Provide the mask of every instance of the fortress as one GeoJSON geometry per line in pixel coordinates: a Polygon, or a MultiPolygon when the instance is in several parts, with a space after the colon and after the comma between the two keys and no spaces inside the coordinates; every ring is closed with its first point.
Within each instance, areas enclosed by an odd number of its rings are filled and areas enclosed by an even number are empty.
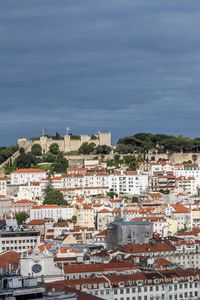
{"type": "Polygon", "coordinates": [[[60,139],[56,139],[46,136],[42,136],[37,140],[27,140],[26,138],[22,138],[18,139],[18,144],[20,148],[24,148],[26,152],[30,151],[32,146],[35,144],[39,144],[41,146],[43,153],[49,152],[48,151],[51,144],[56,143],[59,145],[59,149],[65,153],[73,151],[78,151],[79,147],[85,142],[91,143],[95,143],[97,147],[99,145],[104,145],[111,146],[111,135],[110,131],[105,133],[100,133],[93,135],[87,135],[81,134],[80,137],[74,137],[70,135],[63,135],[65,136],[58,138],[60,139]]]}

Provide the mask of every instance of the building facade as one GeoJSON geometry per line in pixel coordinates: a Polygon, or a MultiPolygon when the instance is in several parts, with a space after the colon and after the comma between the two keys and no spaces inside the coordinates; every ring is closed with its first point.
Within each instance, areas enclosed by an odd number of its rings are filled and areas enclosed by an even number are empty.
{"type": "Polygon", "coordinates": [[[118,221],[110,223],[108,227],[107,245],[108,249],[116,249],[120,246],[124,245],[128,243],[142,243],[149,242],[149,239],[152,238],[153,232],[153,226],[150,222],[146,221],[125,221],[122,219],[118,221]]]}

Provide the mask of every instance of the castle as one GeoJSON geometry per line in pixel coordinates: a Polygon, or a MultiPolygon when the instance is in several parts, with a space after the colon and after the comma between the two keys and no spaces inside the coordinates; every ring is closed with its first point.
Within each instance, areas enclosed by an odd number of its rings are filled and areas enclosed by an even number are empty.
{"type": "Polygon", "coordinates": [[[59,139],[54,139],[50,137],[46,136],[42,136],[37,140],[27,140],[26,138],[22,138],[18,139],[18,142],[19,148],[24,148],[26,152],[30,151],[32,146],[35,144],[39,144],[41,146],[43,153],[44,153],[48,152],[50,145],[56,142],[59,146],[60,151],[64,152],[65,153],[73,151],[78,151],[79,147],[85,142],[91,143],[95,143],[97,147],[99,145],[104,145],[111,146],[111,133],[109,132],[103,133],[99,133],[95,135],[89,135],[81,134],[80,137],[73,138],[73,136],[69,135],[63,135],[65,136],[59,139]]]}

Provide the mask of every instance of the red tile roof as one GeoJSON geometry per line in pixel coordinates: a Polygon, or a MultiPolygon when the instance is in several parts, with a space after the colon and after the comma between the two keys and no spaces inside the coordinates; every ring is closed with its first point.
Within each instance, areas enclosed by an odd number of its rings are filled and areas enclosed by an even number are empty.
{"type": "Polygon", "coordinates": [[[33,226],[36,225],[44,225],[45,223],[46,222],[42,219],[36,219],[32,220],[26,224],[29,225],[33,226]]]}
{"type": "Polygon", "coordinates": [[[71,265],[65,265],[64,267],[64,271],[66,274],[73,273],[91,273],[100,272],[102,273],[112,271],[118,271],[131,270],[137,267],[132,263],[128,262],[109,262],[111,263],[104,264],[100,263],[94,264],[85,264],[79,265],[81,264],[71,265]]]}
{"type": "Polygon", "coordinates": [[[156,242],[155,244],[151,243],[137,244],[129,244],[125,245],[122,247],[122,251],[126,253],[142,253],[159,252],[168,252],[175,251],[175,247],[172,245],[168,243],[164,242],[156,242]]]}
{"type": "Polygon", "coordinates": [[[175,211],[175,213],[189,213],[189,209],[183,205],[179,204],[173,204],[172,206],[175,211]]]}
{"type": "Polygon", "coordinates": [[[0,253],[0,268],[2,268],[4,270],[8,269],[9,270],[17,270],[19,266],[20,259],[20,255],[22,254],[10,250],[0,253]]]}

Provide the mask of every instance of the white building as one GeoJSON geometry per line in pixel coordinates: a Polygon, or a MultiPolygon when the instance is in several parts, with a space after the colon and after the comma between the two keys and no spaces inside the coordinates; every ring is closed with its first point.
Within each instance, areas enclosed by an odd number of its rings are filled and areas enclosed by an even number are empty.
{"type": "Polygon", "coordinates": [[[7,178],[5,177],[0,177],[0,196],[6,196],[7,194],[7,178]]]}
{"type": "Polygon", "coordinates": [[[148,190],[148,175],[139,174],[138,172],[134,171],[116,171],[114,174],[110,175],[109,180],[109,186],[110,190],[118,194],[119,194],[139,195],[148,190]]]}
{"type": "Polygon", "coordinates": [[[197,192],[197,182],[194,176],[184,177],[186,176],[181,176],[176,178],[176,187],[181,190],[188,194],[196,194],[197,192]]]}
{"type": "Polygon", "coordinates": [[[57,205],[51,204],[47,205],[41,205],[33,207],[30,210],[30,220],[39,219],[51,218],[52,219],[56,222],[60,219],[67,220],[67,219],[71,219],[74,214],[74,208],[72,207],[62,207],[57,205]]]}
{"type": "Polygon", "coordinates": [[[30,182],[39,182],[42,178],[46,178],[47,176],[47,172],[41,169],[34,169],[28,168],[30,169],[18,169],[15,171],[11,173],[11,185],[21,185],[26,184],[30,182]]]}
{"type": "Polygon", "coordinates": [[[7,250],[12,250],[18,252],[24,252],[35,247],[36,244],[40,242],[40,235],[39,231],[32,231],[30,230],[22,231],[19,229],[17,229],[13,231],[5,230],[1,230],[0,233],[0,253],[7,250]]]}
{"type": "Polygon", "coordinates": [[[29,182],[28,185],[20,185],[18,190],[18,194],[17,198],[20,200],[21,199],[25,199],[32,200],[39,199],[42,195],[42,190],[41,186],[39,182],[29,182]]]}
{"type": "Polygon", "coordinates": [[[174,174],[178,177],[182,176],[185,177],[194,177],[196,181],[196,185],[200,185],[200,169],[198,165],[196,164],[175,164],[173,165],[174,171],[173,169],[174,174]]]}
{"type": "Polygon", "coordinates": [[[179,269],[177,270],[147,272],[138,272],[134,274],[127,273],[129,272],[118,274],[107,274],[103,276],[67,280],[65,284],[69,286],[106,300],[185,300],[187,299],[198,300],[200,295],[200,289],[199,270],[185,269],[179,269]]]}

